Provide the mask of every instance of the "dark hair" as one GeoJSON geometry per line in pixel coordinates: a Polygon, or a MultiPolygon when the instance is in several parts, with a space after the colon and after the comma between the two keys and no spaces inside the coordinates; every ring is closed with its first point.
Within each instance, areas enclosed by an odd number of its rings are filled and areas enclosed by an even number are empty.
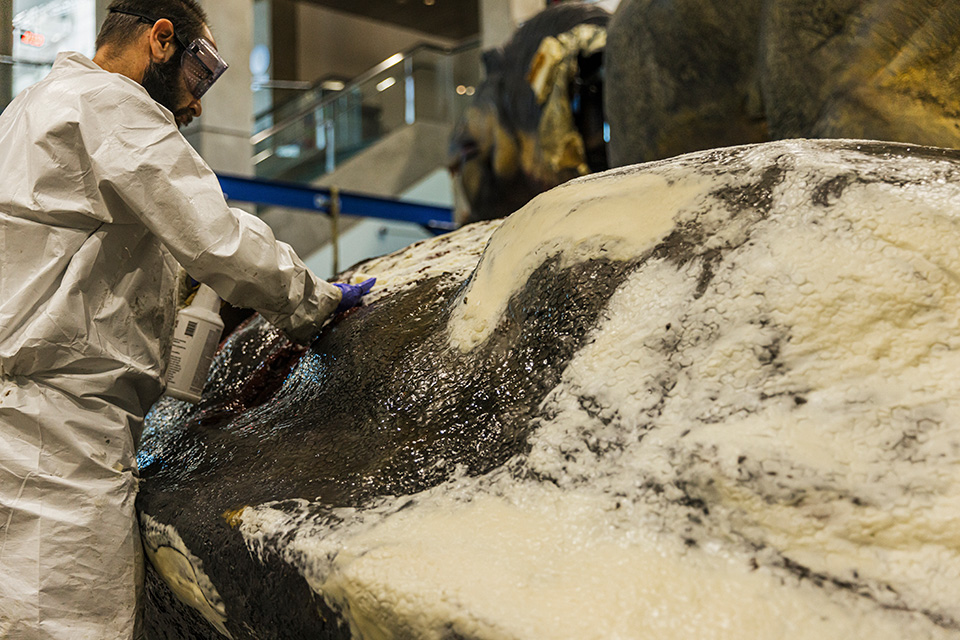
{"type": "Polygon", "coordinates": [[[122,12],[129,12],[151,17],[154,21],[164,18],[169,19],[182,40],[188,43],[203,35],[203,28],[207,20],[206,14],[196,0],[113,0],[108,7],[108,14],[95,41],[97,50],[107,44],[118,46],[126,45],[140,35],[144,30],[153,26],[140,17],[122,12]]]}

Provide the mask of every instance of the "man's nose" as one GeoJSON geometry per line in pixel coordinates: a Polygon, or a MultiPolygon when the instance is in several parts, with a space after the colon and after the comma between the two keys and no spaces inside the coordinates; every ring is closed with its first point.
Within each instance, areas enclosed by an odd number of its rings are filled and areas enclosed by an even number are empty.
{"type": "Polygon", "coordinates": [[[193,118],[199,118],[202,112],[202,107],[200,99],[193,99],[188,106],[188,108],[193,118]]]}

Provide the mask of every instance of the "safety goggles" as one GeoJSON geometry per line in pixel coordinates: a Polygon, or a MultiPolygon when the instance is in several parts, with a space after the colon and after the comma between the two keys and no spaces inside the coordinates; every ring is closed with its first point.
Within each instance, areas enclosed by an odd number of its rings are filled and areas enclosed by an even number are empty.
{"type": "MultiPolygon", "coordinates": [[[[200,99],[227,69],[228,65],[219,54],[211,42],[205,38],[199,37],[187,44],[175,29],[174,34],[183,51],[181,58],[181,68],[187,89],[195,99],[200,99]]],[[[157,20],[146,15],[129,11],[114,9],[110,9],[110,13],[118,13],[138,17],[142,21],[153,26],[157,20]]]]}

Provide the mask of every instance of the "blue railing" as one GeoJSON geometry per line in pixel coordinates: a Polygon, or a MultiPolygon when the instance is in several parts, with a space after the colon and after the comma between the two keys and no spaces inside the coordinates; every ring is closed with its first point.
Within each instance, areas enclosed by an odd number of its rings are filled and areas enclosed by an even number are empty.
{"type": "Polygon", "coordinates": [[[228,200],[299,209],[331,214],[334,206],[338,207],[338,213],[348,215],[409,222],[421,225],[435,233],[441,233],[455,229],[452,209],[426,204],[398,200],[274,180],[218,174],[222,190],[228,200]]]}

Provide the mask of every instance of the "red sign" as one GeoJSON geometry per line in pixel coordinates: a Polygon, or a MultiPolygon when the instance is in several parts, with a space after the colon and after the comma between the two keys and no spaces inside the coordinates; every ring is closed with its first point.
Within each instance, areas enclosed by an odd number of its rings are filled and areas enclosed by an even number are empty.
{"type": "Polygon", "coordinates": [[[21,42],[27,45],[35,47],[43,47],[46,38],[42,34],[29,31],[24,31],[20,37],[21,42]]]}

